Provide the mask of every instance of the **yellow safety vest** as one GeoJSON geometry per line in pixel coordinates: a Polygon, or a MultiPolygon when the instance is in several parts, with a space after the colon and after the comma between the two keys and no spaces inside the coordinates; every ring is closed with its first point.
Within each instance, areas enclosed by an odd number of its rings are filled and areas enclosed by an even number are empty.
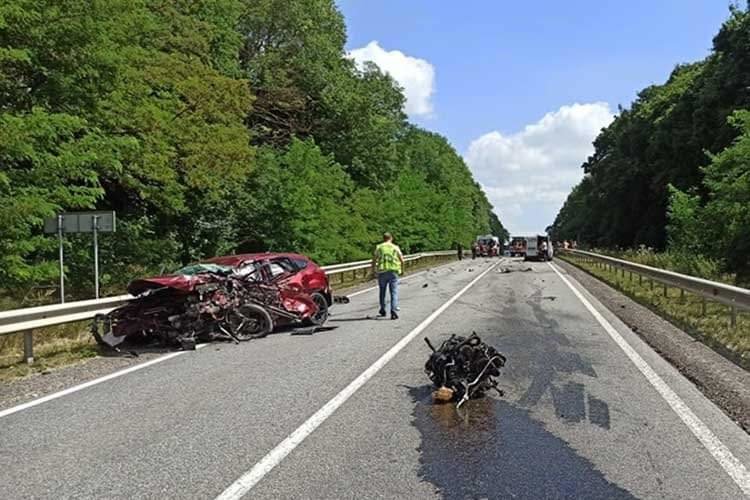
{"type": "Polygon", "coordinates": [[[384,242],[376,246],[377,268],[377,272],[386,272],[391,271],[401,274],[401,263],[399,257],[400,250],[396,245],[390,242],[384,242]]]}

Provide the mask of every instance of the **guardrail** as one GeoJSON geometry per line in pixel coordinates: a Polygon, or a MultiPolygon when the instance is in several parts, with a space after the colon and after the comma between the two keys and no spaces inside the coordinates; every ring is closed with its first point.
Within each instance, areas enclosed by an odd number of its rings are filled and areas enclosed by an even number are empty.
{"type": "MultiPolygon", "coordinates": [[[[98,314],[105,314],[132,299],[132,295],[121,295],[111,297],[12,310],[0,312],[0,335],[17,334],[24,333],[24,358],[28,364],[33,363],[33,337],[35,330],[53,326],[81,321],[91,320],[98,314]]],[[[351,273],[354,280],[358,279],[357,272],[364,269],[364,274],[358,278],[368,278],[371,267],[371,259],[321,267],[330,276],[340,276],[339,284],[344,283],[345,273],[351,273]]],[[[423,259],[435,259],[452,255],[456,255],[456,251],[438,251],[413,254],[404,257],[408,267],[412,264],[423,259]]]]}
{"type": "Polygon", "coordinates": [[[650,280],[652,288],[654,282],[660,283],[664,288],[664,295],[668,296],[668,286],[692,293],[702,298],[702,313],[706,314],[706,301],[711,300],[729,306],[730,310],[730,326],[737,327],[737,310],[750,311],[750,290],[738,287],[648,266],[587,251],[567,249],[558,251],[564,254],[570,254],[587,262],[604,267],[608,267],[616,272],[620,270],[624,276],[625,272],[638,275],[641,282],[644,277],[650,280]]]}

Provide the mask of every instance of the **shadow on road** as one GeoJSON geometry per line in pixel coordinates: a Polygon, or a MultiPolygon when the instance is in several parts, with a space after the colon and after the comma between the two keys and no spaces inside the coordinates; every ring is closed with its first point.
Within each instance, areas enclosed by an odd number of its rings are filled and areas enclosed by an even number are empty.
{"type": "Polygon", "coordinates": [[[338,318],[329,319],[328,322],[347,322],[368,321],[376,320],[381,318],[376,318],[378,317],[367,315],[369,316],[360,317],[338,318]]]}
{"type": "Polygon", "coordinates": [[[414,403],[413,424],[421,433],[420,458],[420,477],[434,485],[440,494],[447,499],[486,498],[490,499],[511,498],[536,499],[559,498],[576,499],[593,498],[626,499],[634,498],[630,493],[610,482],[586,459],[577,454],[566,442],[547,431],[542,423],[531,418],[528,411],[507,402],[488,398],[470,401],[458,411],[453,404],[432,405],[430,386],[408,388],[414,403]]]}

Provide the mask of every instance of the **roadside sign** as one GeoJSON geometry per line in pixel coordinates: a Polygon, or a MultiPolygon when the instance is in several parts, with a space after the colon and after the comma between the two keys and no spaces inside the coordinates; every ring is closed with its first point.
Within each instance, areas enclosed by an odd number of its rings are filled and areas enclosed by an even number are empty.
{"type": "Polygon", "coordinates": [[[98,233],[103,232],[115,232],[116,226],[115,211],[88,211],[86,212],[65,212],[44,220],[44,232],[48,234],[57,234],[59,241],[60,292],[60,299],[63,304],[65,298],[64,285],[64,265],[63,234],[84,233],[93,233],[94,267],[95,297],[99,299],[99,278],[98,233]]]}
{"type": "Polygon", "coordinates": [[[73,233],[89,233],[94,231],[95,220],[97,224],[95,229],[99,232],[114,232],[116,228],[116,217],[114,211],[90,211],[86,212],[65,212],[54,217],[46,218],[44,222],[44,232],[50,234],[57,234],[59,231],[59,222],[62,221],[62,232],[70,234],[73,233]]]}

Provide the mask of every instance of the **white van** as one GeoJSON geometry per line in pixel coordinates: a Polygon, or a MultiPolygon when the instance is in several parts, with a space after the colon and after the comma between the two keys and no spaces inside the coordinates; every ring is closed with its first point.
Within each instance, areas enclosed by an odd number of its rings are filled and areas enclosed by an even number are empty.
{"type": "Polygon", "coordinates": [[[552,260],[553,256],[553,250],[551,242],[548,236],[537,235],[535,236],[526,237],[526,251],[525,260],[537,260],[541,261],[552,260]],[[541,249],[544,243],[546,243],[546,252],[542,253],[541,249]]]}

